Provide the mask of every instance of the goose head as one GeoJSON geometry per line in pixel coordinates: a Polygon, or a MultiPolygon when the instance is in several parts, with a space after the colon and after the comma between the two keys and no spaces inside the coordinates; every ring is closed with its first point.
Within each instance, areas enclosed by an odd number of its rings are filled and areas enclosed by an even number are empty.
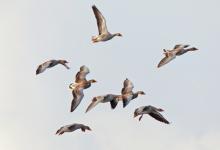
{"type": "Polygon", "coordinates": [[[145,92],[141,91],[136,92],[139,94],[137,95],[145,95],[145,92]]]}
{"type": "Polygon", "coordinates": [[[70,63],[68,61],[64,60],[59,60],[59,62],[65,64],[66,63],[70,63]]]}
{"type": "Polygon", "coordinates": [[[136,110],[135,108],[134,114],[134,118],[138,116],[139,115],[141,115],[141,111],[138,107],[136,110]]]}
{"type": "Polygon", "coordinates": [[[97,81],[93,79],[89,80],[90,83],[96,83],[97,81]]]}
{"type": "Polygon", "coordinates": [[[122,37],[122,34],[120,33],[116,33],[112,35],[122,37]]]}
{"type": "Polygon", "coordinates": [[[58,62],[63,65],[68,69],[71,69],[65,64],[70,62],[67,61],[65,60],[59,60],[58,62]]]}

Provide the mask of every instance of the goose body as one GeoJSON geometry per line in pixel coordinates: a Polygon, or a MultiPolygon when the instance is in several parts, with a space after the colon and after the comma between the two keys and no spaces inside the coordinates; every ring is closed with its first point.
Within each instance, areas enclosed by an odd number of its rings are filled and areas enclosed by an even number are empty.
{"type": "Polygon", "coordinates": [[[123,98],[122,97],[121,95],[107,94],[102,96],[97,96],[93,98],[91,103],[86,110],[87,113],[89,111],[97,105],[97,104],[102,103],[106,103],[110,102],[112,110],[113,109],[117,106],[119,100],[123,98]]]}
{"type": "Polygon", "coordinates": [[[124,86],[121,91],[123,104],[123,107],[126,107],[130,102],[132,100],[136,98],[140,95],[145,95],[145,92],[141,91],[133,92],[134,85],[133,84],[129,79],[125,79],[123,84],[124,86]]]}
{"type": "Polygon", "coordinates": [[[78,106],[81,102],[84,96],[83,90],[88,88],[92,85],[91,84],[96,82],[96,80],[92,79],[93,80],[88,80],[87,81],[86,76],[89,72],[89,70],[86,66],[82,66],[81,68],[80,66],[80,70],[76,75],[75,83],[71,83],[69,87],[72,91],[73,99],[71,103],[71,107],[70,112],[73,112],[78,106]]]}
{"type": "Polygon", "coordinates": [[[36,71],[36,75],[37,75],[43,72],[48,68],[51,68],[59,64],[60,64],[67,68],[67,69],[71,69],[65,64],[68,63],[66,60],[50,60],[48,61],[47,61],[39,65],[36,71]]]}
{"type": "Polygon", "coordinates": [[[164,48],[164,53],[165,57],[160,61],[157,67],[159,68],[160,67],[168,63],[174,59],[177,57],[175,56],[179,56],[184,54],[189,51],[194,51],[198,50],[198,49],[194,47],[190,48],[186,48],[190,46],[188,45],[178,44],[180,45],[175,45],[173,49],[171,50],[165,50],[164,48]]]}
{"type": "Polygon", "coordinates": [[[92,7],[97,23],[99,34],[100,35],[93,36],[92,39],[93,43],[103,41],[107,41],[111,39],[116,36],[122,36],[122,34],[118,33],[112,34],[108,31],[105,18],[104,17],[102,14],[94,4],[92,7]]]}
{"type": "Polygon", "coordinates": [[[150,106],[143,106],[136,109],[135,109],[134,113],[134,117],[136,117],[140,115],[139,121],[141,120],[144,114],[148,114],[149,115],[155,119],[159,121],[164,123],[169,124],[169,120],[168,122],[159,112],[165,111],[163,109],[154,107],[155,106],[148,105],[150,106]]]}
{"type": "Polygon", "coordinates": [[[63,126],[59,129],[57,130],[56,134],[61,135],[66,132],[72,132],[78,129],[81,129],[84,133],[86,130],[90,130],[91,132],[91,128],[88,126],[82,124],[74,123],[75,124],[71,124],[69,125],[63,126]]]}

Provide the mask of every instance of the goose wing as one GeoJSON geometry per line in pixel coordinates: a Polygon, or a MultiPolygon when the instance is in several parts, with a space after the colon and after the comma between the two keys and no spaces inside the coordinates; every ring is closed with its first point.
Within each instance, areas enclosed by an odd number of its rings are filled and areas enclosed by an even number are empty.
{"type": "Polygon", "coordinates": [[[92,101],[88,107],[87,106],[86,112],[90,111],[90,110],[96,106],[97,104],[102,103],[110,102],[112,110],[113,109],[117,106],[117,105],[120,98],[120,97],[119,95],[107,94],[108,95],[94,97],[92,100],[92,101]]]}
{"type": "Polygon", "coordinates": [[[174,46],[174,49],[181,48],[186,48],[190,46],[191,45],[189,45],[178,44],[174,46]]]}
{"type": "Polygon", "coordinates": [[[69,129],[67,128],[71,125],[67,125],[65,126],[59,127],[61,128],[57,130],[56,134],[62,135],[63,133],[68,131],[69,129]]]}
{"type": "Polygon", "coordinates": [[[173,55],[169,56],[165,56],[159,63],[157,67],[159,68],[160,67],[168,63],[174,59],[175,59],[176,55],[173,55]]]}
{"type": "Polygon", "coordinates": [[[72,112],[77,108],[84,96],[83,89],[84,88],[79,87],[75,87],[77,88],[73,89],[72,94],[73,95],[73,99],[71,105],[71,110],[70,111],[72,112]]]}
{"type": "Polygon", "coordinates": [[[98,28],[99,32],[99,36],[100,35],[103,33],[108,33],[107,26],[106,25],[106,21],[103,15],[102,14],[94,4],[92,7],[94,14],[96,18],[98,28]]]}
{"type": "Polygon", "coordinates": [[[87,81],[86,79],[86,75],[89,74],[82,71],[80,71],[76,74],[75,79],[75,83],[79,83],[87,81]]]}
{"type": "Polygon", "coordinates": [[[122,97],[122,95],[119,95],[109,94],[106,98],[107,103],[109,100],[110,102],[111,108],[114,109],[115,109],[119,101],[123,100],[122,97]]]}
{"type": "Polygon", "coordinates": [[[105,97],[103,96],[96,96],[98,97],[94,97],[92,100],[92,101],[88,107],[87,106],[86,112],[90,111],[90,110],[96,106],[98,104],[103,101],[105,97]]]}
{"type": "Polygon", "coordinates": [[[126,94],[128,95],[124,95],[123,98],[123,108],[125,108],[130,102],[133,98],[133,94],[126,94]]]}
{"type": "Polygon", "coordinates": [[[128,79],[126,79],[123,84],[123,89],[122,87],[121,93],[122,95],[130,93],[132,93],[132,91],[134,87],[133,83],[128,79]]]}
{"type": "Polygon", "coordinates": [[[67,128],[71,131],[74,131],[80,128],[79,124],[74,124],[76,123],[69,125],[68,126],[67,128]]]}
{"type": "Polygon", "coordinates": [[[44,62],[44,63],[39,65],[36,71],[36,75],[42,73],[43,72],[48,68],[49,68],[52,62],[53,61],[48,61],[44,62]]]}
{"type": "Polygon", "coordinates": [[[87,81],[86,79],[86,75],[90,73],[89,68],[85,66],[81,66],[80,69],[79,73],[78,71],[75,77],[75,83],[79,83],[87,81]]]}
{"type": "Polygon", "coordinates": [[[62,126],[61,128],[56,131],[56,134],[60,133],[63,128],[62,126]]]}
{"type": "Polygon", "coordinates": [[[160,113],[156,111],[151,111],[153,112],[149,113],[150,116],[159,121],[164,123],[169,124],[169,120],[168,122],[160,113]]]}
{"type": "Polygon", "coordinates": [[[110,101],[111,108],[114,109],[115,109],[118,103],[118,101],[121,99],[118,97],[110,101]]]}
{"type": "Polygon", "coordinates": [[[183,44],[178,44],[176,45],[175,45],[173,49],[176,49],[180,47],[183,47],[183,44]]]}

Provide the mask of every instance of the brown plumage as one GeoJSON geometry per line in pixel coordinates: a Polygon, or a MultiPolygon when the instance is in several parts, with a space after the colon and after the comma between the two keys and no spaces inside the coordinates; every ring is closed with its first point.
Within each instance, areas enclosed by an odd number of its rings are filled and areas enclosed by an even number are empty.
{"type": "Polygon", "coordinates": [[[126,78],[126,80],[124,80],[123,87],[121,91],[123,104],[123,107],[126,107],[129,103],[130,101],[136,98],[140,95],[145,95],[145,92],[141,91],[133,92],[134,85],[133,84],[130,80],[126,78]]]}
{"type": "Polygon", "coordinates": [[[87,106],[86,112],[90,111],[90,110],[96,106],[97,104],[102,103],[106,103],[110,102],[111,108],[114,109],[117,105],[119,100],[122,100],[122,96],[121,95],[107,94],[102,96],[97,96],[92,99],[92,101],[88,107],[87,106]]]}
{"type": "Polygon", "coordinates": [[[198,50],[198,49],[194,47],[186,49],[188,46],[189,48],[189,45],[185,45],[179,44],[180,45],[175,45],[173,49],[171,50],[165,50],[164,48],[164,53],[165,57],[160,61],[157,67],[159,68],[160,67],[168,63],[174,59],[177,57],[175,56],[179,56],[184,54],[189,51],[194,51],[198,50]]]}
{"type": "Polygon", "coordinates": [[[66,60],[50,60],[48,61],[47,61],[39,65],[36,71],[36,75],[37,75],[45,71],[46,69],[51,68],[59,64],[60,64],[67,68],[67,69],[71,69],[65,64],[68,63],[66,60]]]}
{"type": "Polygon", "coordinates": [[[75,83],[71,83],[69,86],[70,89],[72,90],[73,100],[72,100],[70,112],[73,112],[78,106],[81,102],[84,96],[83,90],[88,88],[92,85],[90,84],[93,83],[97,82],[96,80],[92,79],[87,81],[86,76],[89,72],[89,70],[86,66],[82,66],[81,68],[80,66],[80,70],[76,75],[75,83]]]}
{"type": "Polygon", "coordinates": [[[86,80],[86,75],[90,73],[90,72],[89,68],[84,65],[80,67],[80,71],[78,72],[77,73],[75,77],[75,83],[79,83],[87,81],[86,80]]]}
{"type": "Polygon", "coordinates": [[[95,42],[106,41],[111,39],[116,36],[122,36],[122,34],[120,33],[111,34],[108,30],[107,28],[106,21],[103,15],[102,14],[94,4],[92,7],[97,23],[99,34],[100,35],[94,36],[93,35],[92,40],[95,44],[95,42]]]}
{"type": "Polygon", "coordinates": [[[163,112],[164,110],[160,108],[157,108],[153,106],[148,105],[150,106],[143,106],[136,109],[135,109],[134,113],[134,117],[138,117],[136,116],[140,115],[139,121],[141,120],[144,114],[148,114],[149,115],[155,119],[161,122],[168,124],[170,124],[170,122],[165,119],[159,112],[163,112]]]}
{"type": "Polygon", "coordinates": [[[55,134],[61,135],[66,132],[72,132],[78,129],[80,129],[84,132],[87,130],[91,131],[91,128],[88,126],[82,124],[75,123],[73,124],[68,125],[64,126],[63,126],[55,132],[57,133],[55,134]]]}

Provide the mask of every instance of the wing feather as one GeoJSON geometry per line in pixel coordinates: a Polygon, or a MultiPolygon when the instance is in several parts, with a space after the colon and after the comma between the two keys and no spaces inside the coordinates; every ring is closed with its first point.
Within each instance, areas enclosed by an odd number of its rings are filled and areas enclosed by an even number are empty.
{"type": "Polygon", "coordinates": [[[172,56],[164,57],[159,63],[157,67],[159,68],[160,67],[168,63],[174,59],[175,59],[176,56],[174,55],[172,56]]]}
{"type": "Polygon", "coordinates": [[[121,93],[122,95],[130,93],[132,93],[132,91],[134,87],[133,83],[129,80],[127,79],[126,79],[123,84],[124,87],[122,88],[121,93]]]}
{"type": "Polygon", "coordinates": [[[99,36],[100,35],[103,33],[107,33],[108,32],[106,24],[106,21],[103,15],[102,14],[94,4],[92,7],[94,14],[96,18],[98,28],[99,32],[99,36]]]}
{"type": "Polygon", "coordinates": [[[164,123],[169,124],[169,120],[168,122],[159,112],[154,111],[148,114],[150,115],[150,116],[159,121],[164,123]]]}
{"type": "Polygon", "coordinates": [[[76,88],[72,91],[73,99],[71,105],[71,110],[70,111],[72,112],[77,108],[84,96],[83,89],[84,88],[76,88]]]}
{"type": "Polygon", "coordinates": [[[94,97],[92,100],[92,101],[88,107],[87,106],[86,112],[88,112],[89,111],[102,101],[103,101],[104,97],[105,96],[96,96],[98,97],[94,97]]]}

